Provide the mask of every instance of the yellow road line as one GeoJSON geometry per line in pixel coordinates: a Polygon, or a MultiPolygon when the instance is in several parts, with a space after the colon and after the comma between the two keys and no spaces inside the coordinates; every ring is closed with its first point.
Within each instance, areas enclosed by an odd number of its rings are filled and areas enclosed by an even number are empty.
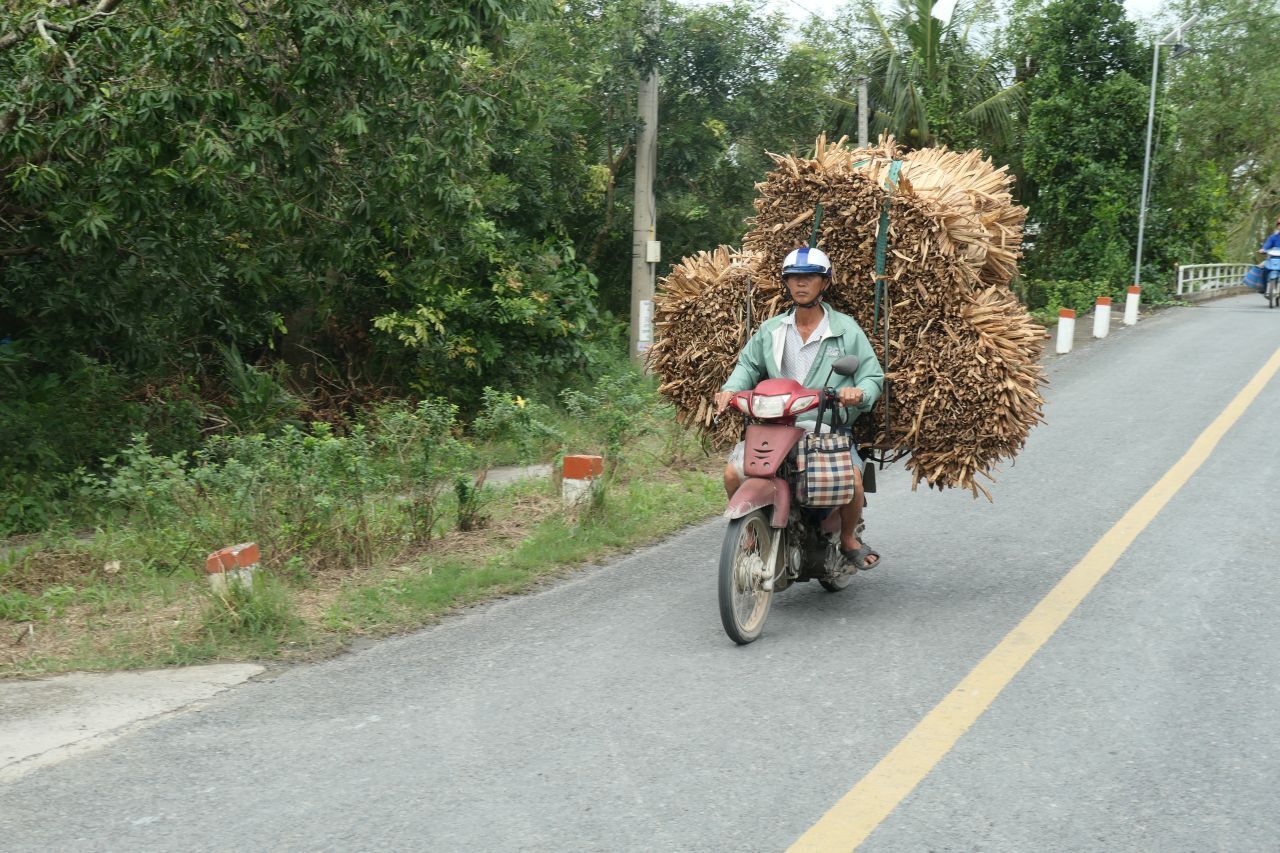
{"type": "Polygon", "coordinates": [[[1187,452],[1089,551],[1009,634],[936,706],[884,758],[791,847],[789,851],[851,851],[863,842],[926,776],[1109,571],[1132,542],[1191,477],[1280,368],[1280,348],[1196,440],[1187,452]]]}

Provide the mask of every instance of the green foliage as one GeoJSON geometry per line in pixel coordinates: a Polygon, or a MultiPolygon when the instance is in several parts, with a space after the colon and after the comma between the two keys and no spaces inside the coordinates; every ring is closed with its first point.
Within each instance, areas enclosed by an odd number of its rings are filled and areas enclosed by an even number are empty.
{"type": "Polygon", "coordinates": [[[1117,0],[1053,1],[1029,21],[1024,49],[1035,61],[1034,74],[1028,82],[1029,115],[1025,133],[1023,163],[1035,196],[1033,219],[1038,226],[1029,272],[1038,278],[1071,280],[1086,275],[1120,284],[1131,278],[1145,133],[1147,88],[1139,80],[1141,64],[1134,25],[1125,19],[1123,5],[1117,0]]]}
{"type": "Polygon", "coordinates": [[[523,397],[501,392],[487,386],[482,393],[482,409],[470,425],[471,434],[483,444],[507,444],[515,449],[517,463],[529,464],[540,458],[545,458],[549,449],[564,443],[564,434],[554,423],[553,414],[546,405],[527,400],[523,397]]]}
{"type": "Polygon", "coordinates": [[[1093,309],[1099,296],[1107,296],[1118,299],[1123,287],[1118,288],[1111,281],[1103,279],[1086,280],[1024,280],[1019,286],[1022,298],[1027,307],[1047,317],[1056,317],[1060,309],[1067,308],[1082,312],[1093,309]]]}
{"type": "Polygon", "coordinates": [[[131,392],[131,383],[117,370],[83,356],[68,358],[62,370],[49,370],[19,344],[0,342],[0,535],[40,530],[56,522],[63,511],[62,504],[75,493],[76,469],[91,467],[126,443],[132,433],[146,430],[163,453],[198,445],[204,410],[191,389],[176,383],[131,392]]]}
{"type": "Polygon", "coordinates": [[[632,440],[638,435],[652,426],[654,417],[660,409],[665,409],[656,397],[651,380],[629,365],[603,376],[590,390],[565,389],[560,397],[570,415],[583,424],[602,442],[606,465],[606,475],[611,476],[624,461],[632,440]]]}
{"type": "Polygon", "coordinates": [[[699,474],[687,474],[675,482],[634,481],[616,490],[611,500],[598,511],[573,516],[557,515],[539,524],[522,542],[493,556],[477,560],[452,557],[424,559],[421,571],[350,589],[334,606],[328,616],[329,625],[336,630],[400,629],[419,624],[452,608],[496,595],[519,591],[552,574],[615,549],[632,547],[655,539],[714,512],[724,501],[723,489],[715,478],[699,474]]]}
{"type": "Polygon", "coordinates": [[[602,3],[597,0],[569,0],[555,36],[542,43],[543,48],[580,86],[572,117],[573,127],[562,146],[583,139],[588,181],[570,201],[569,229],[584,261],[599,278],[601,307],[625,315],[629,303],[636,91],[639,75],[655,64],[660,77],[656,194],[664,263],[719,243],[738,243],[744,230],[744,220],[753,213],[754,184],[772,165],[766,153],[809,149],[815,137],[827,129],[828,86],[837,73],[834,53],[817,42],[796,42],[788,37],[786,18],[755,3],[662,4],[660,32],[652,42],[639,35],[640,0],[602,3]]]}
{"type": "MultiPolygon", "coordinates": [[[[505,30],[512,5],[484,4],[465,11],[445,2],[369,4],[348,8],[314,0],[287,4],[215,2],[195,4],[125,3],[112,15],[77,30],[74,66],[26,25],[41,14],[68,28],[82,10],[31,2],[19,20],[26,37],[0,55],[0,77],[21,82],[0,100],[0,112],[15,117],[0,141],[0,172],[4,177],[5,248],[21,253],[8,262],[3,308],[17,320],[17,334],[42,351],[68,340],[109,353],[129,366],[153,366],[195,354],[191,346],[208,337],[250,346],[264,344],[280,325],[281,307],[307,300],[336,307],[378,285],[375,262],[388,251],[405,252],[447,218],[475,212],[476,188],[465,178],[485,155],[484,134],[497,105],[482,90],[502,75],[485,45],[505,30]]],[[[465,246],[464,234],[450,228],[455,252],[465,246]]]]}
{"type": "Polygon", "coordinates": [[[336,436],[326,424],[315,424],[308,432],[289,426],[276,435],[216,436],[194,454],[157,455],[142,435],[120,453],[107,459],[105,475],[87,477],[82,492],[83,501],[99,508],[98,522],[119,533],[122,547],[160,572],[181,572],[193,565],[212,543],[259,541],[272,567],[287,567],[304,576],[327,567],[354,569],[432,535],[442,512],[441,493],[451,485],[455,474],[471,465],[471,451],[453,435],[457,409],[443,402],[424,401],[416,407],[388,406],[378,410],[367,425],[357,425],[348,435],[336,436]]]}
{"type": "MultiPolygon", "coordinates": [[[[1016,114],[1023,108],[1024,94],[1021,82],[1007,82],[1001,66],[978,37],[983,27],[995,21],[994,5],[983,0],[956,4],[947,23],[933,16],[935,0],[899,0],[888,15],[883,15],[874,2],[863,3],[861,19],[875,36],[856,40],[845,48],[846,81],[864,74],[870,78],[871,135],[887,130],[910,148],[944,144],[954,147],[985,147],[1003,141],[1012,133],[1016,114]]],[[[849,107],[836,113],[841,133],[856,133],[856,111],[849,107]]],[[[843,90],[842,100],[852,103],[856,92],[850,85],[843,90]]]]}
{"type": "Polygon", "coordinates": [[[251,367],[273,351],[291,358],[328,358],[356,384],[391,371],[395,388],[426,394],[478,390],[490,373],[507,372],[513,381],[580,370],[596,319],[595,277],[575,256],[561,203],[583,196],[591,177],[584,139],[561,145],[580,109],[582,83],[564,71],[549,75],[538,38],[549,40],[554,7],[543,0],[506,0],[481,4],[373,2],[354,6],[311,0],[286,4],[224,0],[197,4],[123,3],[111,15],[82,20],[79,7],[26,1],[0,47],[0,78],[18,83],[0,90],[0,257],[7,286],[0,293],[0,334],[17,340],[46,369],[59,370],[85,352],[127,378],[216,373],[233,389],[224,419],[249,432],[292,420],[294,405],[273,371],[251,367]],[[41,15],[49,19],[53,48],[34,28],[41,15]]]}
{"type": "MultiPolygon", "coordinates": [[[[88,476],[82,494],[98,531],[89,542],[50,534],[0,558],[0,623],[40,621],[37,637],[93,626],[71,651],[15,658],[12,668],[30,672],[185,664],[217,659],[256,658],[334,646],[350,631],[403,630],[461,604],[520,589],[575,564],[644,543],[706,516],[724,499],[718,480],[701,473],[654,471],[650,456],[690,453],[695,441],[688,433],[671,433],[670,418],[646,378],[628,369],[615,371],[604,382],[569,392],[576,414],[558,415],[546,406],[539,411],[585,450],[625,444],[608,500],[584,512],[563,512],[544,482],[531,481],[496,491],[469,477],[477,457],[457,434],[456,409],[442,402],[381,406],[341,437],[325,427],[285,428],[277,435],[228,435],[213,438],[196,454],[159,454],[140,437],[109,460],[105,475],[88,476]],[[252,592],[231,587],[225,596],[209,596],[201,568],[205,554],[217,545],[254,540],[263,547],[262,567],[252,592]],[[456,549],[418,548],[415,543],[431,527],[474,526],[487,517],[502,523],[501,534],[461,557],[456,549]],[[529,523],[530,505],[546,519],[529,523]],[[332,608],[317,622],[315,604],[332,608]],[[522,527],[525,535],[512,541],[509,533],[522,527]]],[[[491,391],[489,410],[495,423],[531,408],[491,391]]]]}
{"type": "Polygon", "coordinates": [[[0,619],[15,622],[31,622],[44,621],[63,610],[67,604],[75,598],[75,589],[64,585],[56,585],[47,588],[37,595],[30,594],[16,589],[0,591],[0,619]]]}
{"type": "MultiPolygon", "coordinates": [[[[1100,278],[1116,286],[1132,282],[1149,98],[1150,48],[1139,43],[1135,26],[1125,19],[1122,4],[1113,0],[1027,4],[1027,22],[1009,50],[1027,59],[1029,110],[1020,156],[1025,179],[1021,198],[1032,207],[1031,220],[1037,227],[1026,266],[1031,276],[1054,279],[1100,278]]],[[[1158,97],[1150,196],[1144,244],[1143,282],[1148,298],[1160,300],[1167,295],[1175,265],[1221,260],[1233,204],[1227,168],[1219,161],[1196,157],[1181,141],[1201,133],[1158,97]]],[[[1172,59],[1165,47],[1161,74],[1181,75],[1186,58],[1172,59]]]]}
{"type": "Polygon", "coordinates": [[[457,475],[454,480],[454,494],[456,502],[457,523],[458,529],[465,532],[481,529],[488,524],[489,516],[483,511],[491,495],[485,492],[483,476],[475,479],[468,475],[457,475]]]}
{"type": "Polygon", "coordinates": [[[1280,89],[1280,63],[1275,62],[1276,6],[1273,0],[1182,0],[1165,5],[1164,23],[1170,26],[1195,14],[1200,18],[1184,39],[1191,51],[1164,62],[1166,98],[1177,115],[1177,146],[1161,150],[1177,173],[1154,186],[1156,194],[1165,194],[1175,211],[1188,185],[1185,174],[1188,169],[1198,172],[1193,183],[1196,192],[1220,194],[1210,225],[1218,243],[1212,260],[1254,261],[1254,252],[1280,212],[1280,112],[1275,107],[1275,92],[1280,89]]]}
{"type": "Polygon", "coordinates": [[[273,646],[282,641],[301,634],[304,625],[297,614],[288,588],[268,573],[259,571],[254,574],[251,589],[239,583],[229,583],[224,593],[214,595],[203,617],[203,629],[215,642],[224,644],[231,640],[262,640],[273,646]]]}
{"type": "Polygon", "coordinates": [[[753,214],[754,186],[773,165],[766,152],[809,151],[818,134],[825,131],[826,87],[836,73],[834,54],[810,45],[789,43],[784,16],[762,11],[759,4],[739,1],[686,8],[674,4],[666,8],[657,61],[662,85],[657,183],[664,254],[671,260],[723,243],[737,245],[745,229],[744,220],[753,214]]]}
{"type": "MultiPolygon", "coordinates": [[[[594,276],[576,260],[571,246],[549,240],[538,244],[503,242],[492,232],[478,232],[472,249],[488,254],[488,277],[475,281],[460,281],[432,300],[418,298],[412,309],[396,310],[373,319],[373,326],[406,347],[405,361],[412,368],[410,385],[420,393],[453,392],[475,388],[485,377],[497,374],[512,383],[535,380],[542,375],[562,376],[583,365],[596,318],[594,276]]],[[[414,272],[389,263],[380,270],[390,282],[416,277],[414,272]]]]}
{"type": "MultiPolygon", "coordinates": [[[[0,92],[0,334],[30,355],[19,393],[1,399],[34,402],[0,411],[0,440],[29,428],[33,407],[52,397],[70,402],[51,423],[48,449],[39,441],[8,466],[38,480],[87,468],[143,431],[160,454],[195,448],[207,431],[271,432],[300,419],[298,397],[328,413],[326,399],[365,401],[398,395],[447,396],[471,415],[484,386],[550,396],[566,383],[596,376],[618,342],[616,318],[627,306],[635,94],[638,75],[656,62],[663,77],[659,195],[667,258],[738,239],[769,150],[804,148],[824,127],[821,107],[835,70],[832,55],[811,45],[788,45],[785,19],[744,2],[695,8],[668,3],[658,39],[638,37],[641,2],[502,0],[482,4],[374,2],[356,5],[219,0],[203,4],[122,3],[108,16],[84,18],[77,7],[22,0],[0,44],[0,78],[18,82],[0,92]],[[76,420],[80,386],[107,380],[117,405],[76,420]],[[41,386],[35,376],[58,377],[57,388],[41,386]],[[52,47],[34,24],[47,19],[52,47]]],[[[15,524],[40,524],[30,506],[15,524]]]]}
{"type": "Polygon", "coordinates": [[[230,392],[230,403],[222,412],[232,428],[241,433],[267,432],[292,422],[302,409],[302,402],[284,387],[278,376],[245,363],[236,349],[219,345],[218,350],[224,362],[224,378],[230,392]]]}

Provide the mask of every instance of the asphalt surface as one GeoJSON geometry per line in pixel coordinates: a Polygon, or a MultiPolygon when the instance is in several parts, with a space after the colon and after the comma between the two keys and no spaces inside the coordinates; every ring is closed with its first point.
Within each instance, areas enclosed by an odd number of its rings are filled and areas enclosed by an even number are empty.
{"type": "MultiPolygon", "coordinates": [[[[993,505],[961,493],[911,492],[901,469],[881,474],[867,533],[886,561],[835,595],[810,584],[778,595],[761,641],[739,649],[724,636],[717,618],[714,575],[723,522],[704,523],[669,541],[530,596],[476,609],[428,630],[317,665],[294,668],[223,692],[195,711],[161,720],[101,749],[0,785],[0,849],[25,850],[432,850],[769,851],[786,849],[880,760],[1043,596],[1179,457],[1280,345],[1280,315],[1253,294],[1160,314],[1051,364],[1047,422],[993,487],[993,505]]],[[[1280,537],[1268,505],[1276,493],[1280,379],[1274,380],[1098,586],[914,792],[870,836],[862,849],[881,851],[1272,851],[1279,847],[1280,679],[1277,675],[1280,537]]]]}

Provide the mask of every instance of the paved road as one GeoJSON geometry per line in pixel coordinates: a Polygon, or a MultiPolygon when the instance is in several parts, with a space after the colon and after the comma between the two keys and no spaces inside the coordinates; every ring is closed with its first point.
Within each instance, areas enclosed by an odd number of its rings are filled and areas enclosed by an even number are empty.
{"type": "MultiPolygon", "coordinates": [[[[1250,295],[1163,314],[1052,364],[1048,421],[996,486],[994,505],[954,493],[910,493],[901,474],[884,476],[870,516],[871,536],[887,563],[837,595],[802,587],[780,595],[761,641],[738,649],[723,636],[716,613],[713,569],[723,523],[709,522],[663,544],[528,597],[481,608],[427,631],[227,691],[196,712],[163,720],[96,752],[33,773],[0,789],[0,848],[7,850],[636,850],[773,851],[792,844],[899,742],[1175,462],[1280,344],[1280,314],[1250,295]]],[[[1089,596],[936,767],[864,843],[873,851],[1274,851],[1280,843],[1280,770],[1279,585],[1276,526],[1265,524],[1280,474],[1273,432],[1280,419],[1280,379],[1275,379],[1089,596]]]]}

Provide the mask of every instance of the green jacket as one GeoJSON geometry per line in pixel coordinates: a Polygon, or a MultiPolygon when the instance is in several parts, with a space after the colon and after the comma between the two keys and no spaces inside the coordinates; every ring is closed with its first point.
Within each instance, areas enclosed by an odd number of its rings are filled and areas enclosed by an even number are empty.
{"type": "MultiPolygon", "coordinates": [[[[868,412],[882,393],[884,382],[883,370],[865,333],[854,319],[823,304],[829,327],[803,385],[810,388],[826,387],[829,374],[831,388],[856,387],[863,389],[864,399],[856,408],[859,414],[868,412]],[[845,377],[830,372],[831,362],[846,355],[856,355],[861,361],[855,377],[845,377]]],[[[722,391],[740,391],[753,388],[766,378],[782,378],[782,362],[787,326],[782,320],[788,314],[782,314],[765,321],[744,348],[732,373],[722,387],[722,391]]],[[[800,416],[797,423],[816,421],[816,409],[800,416]]]]}

